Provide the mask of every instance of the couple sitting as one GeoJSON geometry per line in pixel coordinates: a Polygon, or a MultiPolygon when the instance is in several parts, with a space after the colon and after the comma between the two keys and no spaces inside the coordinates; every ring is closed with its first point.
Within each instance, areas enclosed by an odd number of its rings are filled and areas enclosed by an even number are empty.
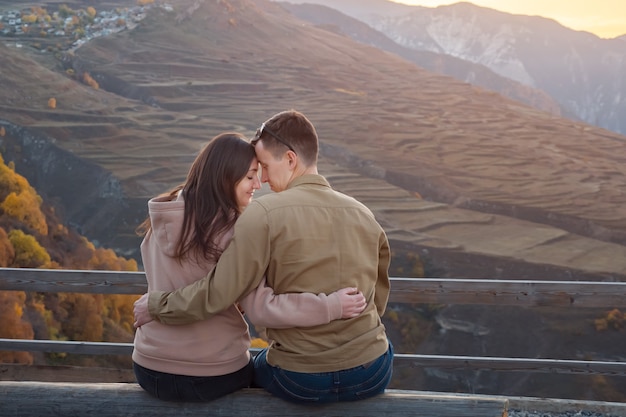
{"type": "Polygon", "coordinates": [[[304,115],[294,110],[278,113],[262,124],[251,143],[238,134],[224,133],[212,139],[195,160],[184,184],[148,202],[149,217],[143,225],[146,233],[140,248],[149,289],[135,304],[135,345],[133,356],[135,373],[140,386],[159,399],[174,401],[208,401],[248,386],[262,387],[284,400],[307,403],[323,403],[364,399],[383,392],[391,380],[393,352],[381,320],[388,300],[390,251],[387,237],[369,209],[356,200],[332,189],[326,179],[317,173],[318,139],[314,126],[304,115]],[[250,338],[243,312],[256,325],[266,327],[271,344],[254,358],[249,355],[250,338]],[[274,193],[251,200],[261,182],[267,182],[274,193]]]}

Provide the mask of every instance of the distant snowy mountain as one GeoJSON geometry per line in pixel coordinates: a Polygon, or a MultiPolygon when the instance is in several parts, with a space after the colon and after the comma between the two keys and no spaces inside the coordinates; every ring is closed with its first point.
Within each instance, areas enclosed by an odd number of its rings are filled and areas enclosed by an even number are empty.
{"type": "Polygon", "coordinates": [[[544,91],[560,104],[565,113],[584,121],[626,135],[626,44],[623,36],[615,39],[602,39],[590,33],[568,29],[553,20],[535,16],[514,15],[476,6],[470,3],[461,3],[433,8],[403,5],[383,0],[333,0],[290,0],[289,3],[308,3],[323,4],[362,21],[404,47],[416,50],[449,55],[456,58],[483,65],[500,75],[544,91]]]}
{"type": "Polygon", "coordinates": [[[444,54],[408,48],[393,41],[387,36],[359,20],[327,6],[314,4],[296,4],[283,2],[279,4],[295,16],[321,28],[347,36],[361,43],[378,48],[402,57],[429,71],[447,75],[456,79],[497,93],[504,96],[558,116],[568,117],[576,119],[575,115],[567,112],[547,93],[539,89],[528,86],[509,78],[497,74],[486,66],[444,54]]]}

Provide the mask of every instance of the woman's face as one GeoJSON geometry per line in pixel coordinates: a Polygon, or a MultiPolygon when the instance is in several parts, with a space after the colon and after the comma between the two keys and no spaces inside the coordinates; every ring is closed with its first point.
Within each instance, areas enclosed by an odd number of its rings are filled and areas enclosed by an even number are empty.
{"type": "Polygon", "coordinates": [[[259,171],[257,158],[253,158],[248,171],[244,177],[235,185],[235,192],[240,212],[244,210],[251,201],[253,197],[254,191],[261,188],[258,172],[259,171]]]}

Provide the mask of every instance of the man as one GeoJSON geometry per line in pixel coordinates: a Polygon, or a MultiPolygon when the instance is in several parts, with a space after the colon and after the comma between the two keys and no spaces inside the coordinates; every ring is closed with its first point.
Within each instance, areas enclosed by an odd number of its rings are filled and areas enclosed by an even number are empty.
{"type": "Polygon", "coordinates": [[[166,324],[183,324],[209,317],[221,311],[256,288],[264,276],[276,294],[295,292],[329,293],[343,287],[354,286],[362,292],[368,303],[364,311],[356,318],[333,321],[326,325],[304,328],[266,329],[272,344],[255,358],[255,383],[277,396],[290,401],[317,403],[363,399],[382,393],[391,379],[393,352],[381,320],[388,300],[390,251],[387,237],[369,209],[354,199],[332,189],[326,179],[318,174],[317,161],[319,146],[317,134],[311,122],[301,113],[291,110],[276,114],[260,126],[252,142],[262,169],[261,182],[267,182],[274,193],[263,196],[252,202],[237,221],[232,241],[220,258],[216,266],[204,279],[174,292],[152,292],[141,297],[135,304],[136,327],[155,318],[166,324]]]}

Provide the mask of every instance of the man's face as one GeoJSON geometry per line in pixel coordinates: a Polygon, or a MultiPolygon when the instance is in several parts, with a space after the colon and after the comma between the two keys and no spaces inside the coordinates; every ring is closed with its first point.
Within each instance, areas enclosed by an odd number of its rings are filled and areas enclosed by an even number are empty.
{"type": "Polygon", "coordinates": [[[289,168],[288,158],[286,156],[287,151],[281,154],[280,158],[277,158],[264,148],[262,140],[255,144],[256,155],[261,167],[261,182],[269,185],[271,190],[275,192],[280,192],[286,189],[291,179],[292,172],[289,168]]]}

